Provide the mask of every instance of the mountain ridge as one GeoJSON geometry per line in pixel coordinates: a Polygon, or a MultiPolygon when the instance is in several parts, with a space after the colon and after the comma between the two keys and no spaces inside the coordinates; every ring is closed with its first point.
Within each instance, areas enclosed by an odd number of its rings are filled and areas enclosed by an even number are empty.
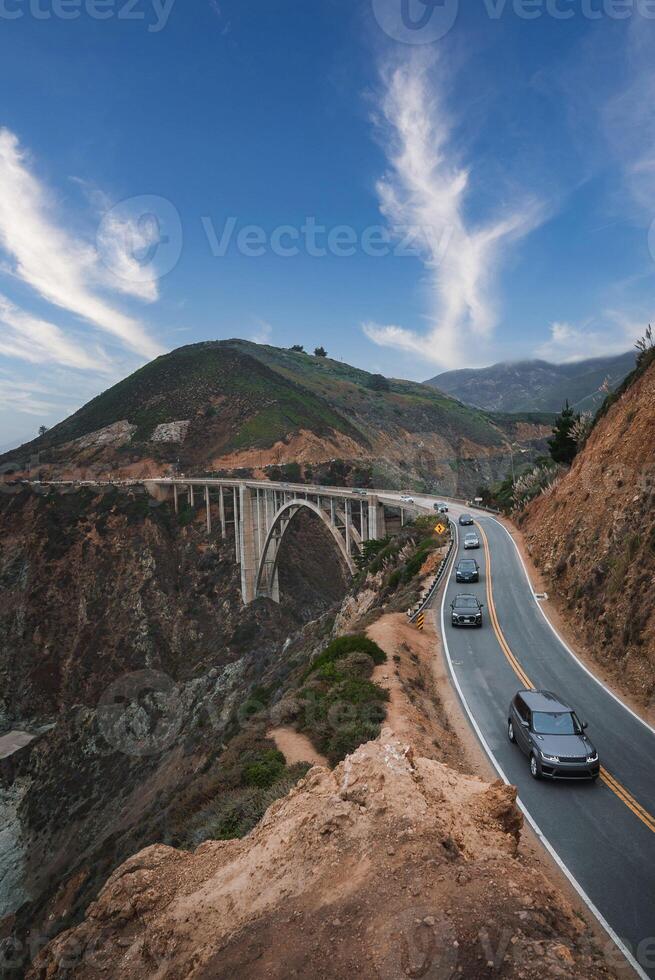
{"type": "Polygon", "coordinates": [[[566,401],[579,411],[593,411],[600,406],[608,390],[613,390],[634,367],[635,353],[629,351],[620,355],[585,359],[560,365],[541,359],[524,359],[516,361],[502,361],[485,368],[448,371],[426,381],[426,385],[436,388],[470,405],[486,411],[515,412],[536,411],[559,412],[566,401]]]}

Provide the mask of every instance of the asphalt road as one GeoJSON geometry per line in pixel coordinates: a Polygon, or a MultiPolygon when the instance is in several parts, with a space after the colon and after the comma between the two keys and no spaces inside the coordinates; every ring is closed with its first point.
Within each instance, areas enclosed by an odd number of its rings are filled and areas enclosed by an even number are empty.
{"type": "MultiPolygon", "coordinates": [[[[637,719],[574,659],[544,618],[535,599],[514,544],[505,529],[491,517],[474,515],[487,546],[465,554],[476,557],[482,569],[479,585],[457,585],[451,568],[441,607],[442,626],[452,673],[461,696],[484,743],[505,779],[518,787],[520,803],[576,884],[623,945],[634,969],[643,976],[655,976],[655,733],[637,719]],[[518,689],[527,686],[551,690],[573,706],[581,718],[589,722],[588,733],[599,752],[603,776],[595,783],[536,781],[530,776],[527,758],[506,737],[508,705],[518,689]],[[452,628],[449,604],[458,592],[475,592],[485,605],[483,629],[452,628]]],[[[463,555],[463,532],[473,528],[459,528],[458,556],[463,555]]],[[[451,508],[454,520],[463,508],[451,508]]]]}

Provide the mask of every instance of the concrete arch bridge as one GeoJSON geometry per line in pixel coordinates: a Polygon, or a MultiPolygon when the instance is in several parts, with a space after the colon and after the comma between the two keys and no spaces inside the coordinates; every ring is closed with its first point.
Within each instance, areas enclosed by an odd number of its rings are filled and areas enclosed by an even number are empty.
{"type": "Polygon", "coordinates": [[[234,525],[236,559],[241,571],[241,588],[243,603],[248,604],[261,595],[279,601],[278,559],[281,543],[292,520],[301,509],[307,509],[319,518],[330,532],[335,545],[351,572],[356,570],[354,559],[365,541],[384,537],[386,533],[385,506],[400,509],[402,523],[408,510],[413,513],[430,508],[423,502],[415,504],[402,501],[399,493],[388,491],[354,491],[348,488],[318,487],[261,481],[218,479],[161,478],[145,482],[150,493],[157,498],[172,498],[177,513],[182,499],[195,508],[198,496],[204,501],[208,533],[212,533],[212,514],[217,500],[221,533],[225,537],[229,523],[234,525]]]}

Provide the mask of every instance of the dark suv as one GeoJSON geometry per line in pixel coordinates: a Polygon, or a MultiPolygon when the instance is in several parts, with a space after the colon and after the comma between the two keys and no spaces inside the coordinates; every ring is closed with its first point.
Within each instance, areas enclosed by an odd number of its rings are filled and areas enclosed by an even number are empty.
{"type": "Polygon", "coordinates": [[[452,615],[451,622],[454,627],[465,626],[478,627],[482,627],[482,605],[476,596],[472,594],[458,594],[451,604],[452,615]]]}
{"type": "Polygon", "coordinates": [[[596,780],[600,771],[598,752],[585,733],[587,722],[580,722],[572,708],[547,691],[519,690],[510,705],[508,719],[508,736],[529,758],[531,775],[536,779],[544,777],[555,779],[579,779],[596,780]]]}
{"type": "Polygon", "coordinates": [[[476,559],[461,558],[457,563],[455,571],[455,576],[456,582],[460,582],[471,583],[479,581],[479,567],[476,559]]]}
{"type": "Polygon", "coordinates": [[[459,526],[469,526],[474,525],[474,519],[470,514],[466,513],[459,516],[459,526]]]}

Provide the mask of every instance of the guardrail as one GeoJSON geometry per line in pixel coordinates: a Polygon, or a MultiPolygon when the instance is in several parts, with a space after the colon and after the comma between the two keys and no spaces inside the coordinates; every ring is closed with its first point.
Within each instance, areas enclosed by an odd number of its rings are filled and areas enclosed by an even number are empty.
{"type": "Polygon", "coordinates": [[[453,529],[454,526],[452,520],[448,517],[448,524],[450,532],[450,542],[447,551],[442,560],[431,585],[423,594],[418,604],[407,611],[407,616],[410,623],[414,622],[417,618],[426,608],[434,596],[445,574],[455,543],[456,538],[453,529]]]}

